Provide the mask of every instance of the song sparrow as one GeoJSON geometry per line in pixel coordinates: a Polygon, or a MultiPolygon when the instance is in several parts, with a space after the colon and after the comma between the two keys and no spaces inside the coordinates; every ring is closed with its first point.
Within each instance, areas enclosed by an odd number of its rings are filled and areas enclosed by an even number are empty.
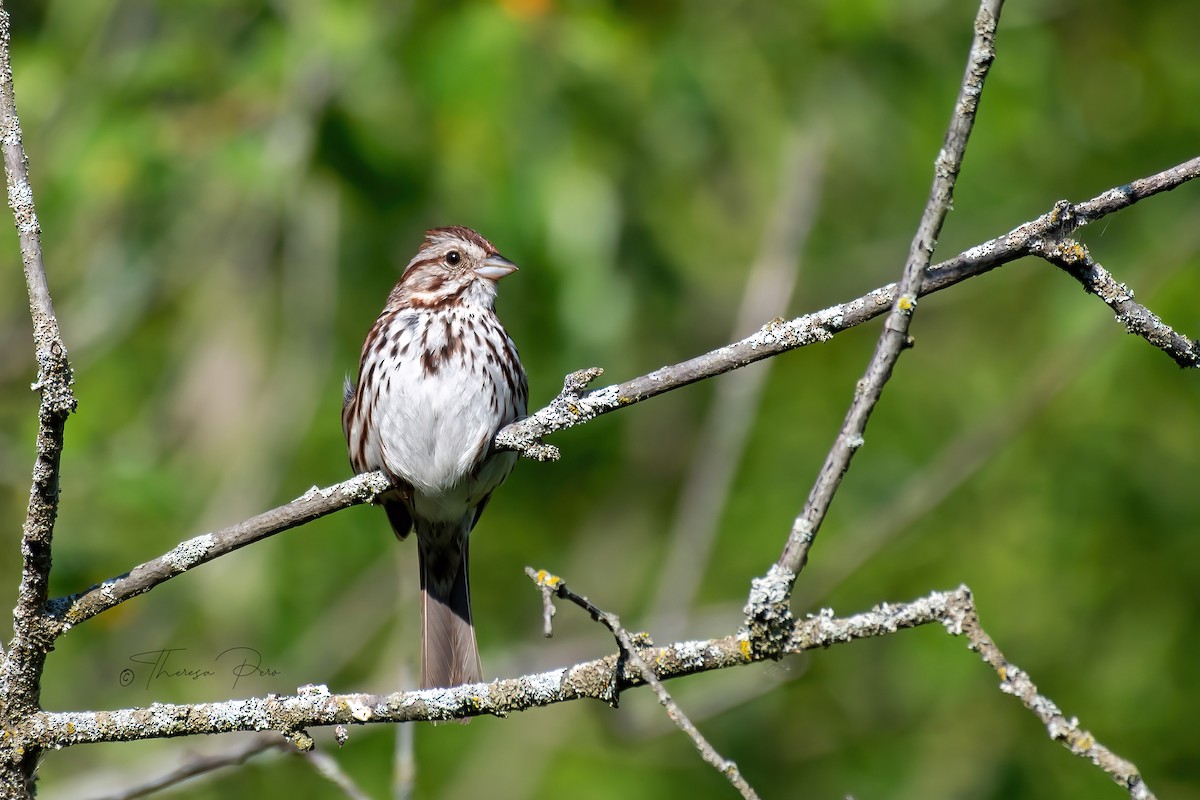
{"type": "Polygon", "coordinates": [[[405,269],[363,345],[357,387],[346,381],[342,418],[352,468],[359,473],[380,468],[392,478],[397,490],[382,503],[396,535],[402,539],[415,528],[420,572],[422,624],[422,688],[445,687],[482,680],[471,613],[468,571],[468,538],[493,492],[513,469],[516,453],[494,451],[491,444],[498,429],[526,414],[527,380],[515,346],[493,311],[497,281],[518,269],[480,235],[468,228],[456,226],[429,230],[421,247],[405,269]]]}

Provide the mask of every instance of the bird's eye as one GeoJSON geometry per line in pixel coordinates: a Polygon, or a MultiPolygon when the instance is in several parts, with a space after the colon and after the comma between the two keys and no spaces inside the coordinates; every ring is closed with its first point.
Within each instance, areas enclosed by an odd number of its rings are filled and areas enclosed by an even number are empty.
{"type": "Polygon", "coordinates": [[[456,250],[452,250],[445,256],[445,263],[450,266],[456,266],[461,260],[461,254],[456,250]]]}

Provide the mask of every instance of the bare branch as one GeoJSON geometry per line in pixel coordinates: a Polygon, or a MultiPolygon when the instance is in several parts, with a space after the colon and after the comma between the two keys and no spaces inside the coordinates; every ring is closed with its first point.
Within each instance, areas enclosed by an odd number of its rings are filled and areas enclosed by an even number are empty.
{"type": "MultiPolygon", "coordinates": [[[[870,414],[904,346],[917,298],[1031,253],[1064,269],[1112,307],[1125,328],[1163,350],[1182,366],[1200,366],[1200,345],[1166,326],[1068,236],[1077,227],[1198,176],[1200,159],[1108,192],[1076,207],[1063,202],[1047,215],[937,267],[928,267],[934,244],[947,212],[984,79],[994,56],[994,35],[1002,0],[983,0],[976,23],[976,38],[954,116],[937,162],[933,187],[900,281],[849,303],[789,321],[775,320],[752,336],[699,357],[617,385],[585,391],[602,372],[597,367],[568,375],[562,392],[545,408],[497,433],[496,446],[542,460],[557,458],[557,450],[539,438],[650,397],[831,336],[891,310],[874,355],[830,456],[776,566],[752,589],[748,630],[735,636],[654,648],[630,636],[617,619],[568,591],[559,580],[556,589],[590,610],[618,639],[620,654],[540,675],[448,689],[385,695],[333,695],[323,687],[304,687],[297,695],[191,705],[154,704],[148,709],[51,713],[39,710],[40,676],[53,639],[75,625],[192,568],[258,540],[352,505],[374,501],[392,487],[386,477],[374,472],[303,497],[237,525],[190,539],[162,556],[84,592],[51,601],[47,599],[65,420],[75,408],[71,368],[53,309],[42,259],[40,233],[14,99],[9,51],[9,19],[0,2],[0,140],[28,289],[41,397],[36,461],[22,543],[23,567],[11,648],[0,650],[0,717],[5,723],[3,794],[30,791],[12,782],[14,764],[27,778],[40,750],[87,742],[120,741],[234,731],[274,729],[302,750],[312,746],[305,727],[439,719],[496,714],[585,697],[615,699],[620,689],[650,683],[676,723],[692,736],[702,754],[748,797],[755,796],[732,763],[718,755],[672,701],[660,680],[772,658],[941,620],[952,633],[966,632],[972,646],[1001,677],[1003,689],[1015,695],[1046,724],[1052,738],[1100,766],[1136,798],[1152,798],[1133,765],[1107,750],[1039,693],[1025,674],[1006,661],[979,626],[968,590],[932,594],[913,603],[882,607],[844,620],[825,612],[794,624],[786,607],[790,590],[865,429],[870,414]],[[770,625],[776,612],[788,626],[770,625]]],[[[357,790],[339,777],[336,762],[312,761],[353,797],[357,790]]]]}
{"type": "MultiPolygon", "coordinates": [[[[584,393],[585,386],[603,372],[596,367],[567,375],[562,394],[531,417],[506,427],[497,435],[496,446],[520,450],[525,455],[542,460],[557,458],[557,448],[541,443],[540,436],[570,427],[638,401],[813,342],[829,340],[835,334],[881,315],[896,300],[897,284],[886,285],[852,301],[786,321],[773,322],[747,338],[691,360],[622,383],[584,393]]],[[[371,502],[391,488],[382,473],[368,473],[330,487],[314,489],[298,500],[233,526],[185,541],[164,555],[80,593],[50,601],[47,609],[57,622],[54,635],[190,569],[250,543],[352,505],[371,502]]],[[[1047,241],[1059,241],[1063,223],[1063,202],[1046,214],[986,243],[971,248],[927,270],[919,294],[924,295],[941,290],[1032,253],[1040,256],[1047,241]]],[[[1173,189],[1200,176],[1200,156],[1159,173],[1107,191],[1072,208],[1071,225],[1075,229],[1153,195],[1173,189]]],[[[1154,345],[1184,352],[1188,341],[1174,333],[1171,337],[1146,337],[1154,345]]],[[[1148,324],[1150,331],[1162,329],[1148,324]]]]}
{"type": "MultiPolygon", "coordinates": [[[[75,407],[71,369],[51,301],[41,252],[40,231],[16,107],[10,56],[10,16],[0,4],[0,149],[3,153],[9,203],[15,218],[29,299],[38,376],[33,388],[40,391],[39,423],[29,503],[22,536],[23,569],[14,616],[14,637],[0,667],[0,718],[14,719],[37,710],[40,701],[41,679],[46,657],[53,640],[42,611],[47,597],[51,564],[51,545],[58,508],[61,449],[66,419],[75,407]]],[[[19,753],[0,777],[0,793],[27,793],[37,753],[19,753]]]]}
{"type": "MultiPolygon", "coordinates": [[[[620,651],[620,656],[636,669],[644,682],[652,688],[670,718],[692,741],[704,760],[720,773],[725,776],[746,800],[757,800],[758,795],[741,773],[736,763],[721,756],[696,727],[673,699],[659,680],[655,672],[640,655],[638,645],[621,625],[618,617],[597,607],[586,598],[571,591],[562,579],[543,570],[535,571],[527,567],[526,572],[542,590],[547,602],[551,593],[559,597],[570,601],[587,611],[593,619],[604,625],[616,638],[620,651]]],[[[612,705],[616,705],[615,693],[612,705]]]]}
{"type": "Polygon", "coordinates": [[[191,758],[184,764],[165,774],[124,790],[95,798],[95,800],[132,800],[150,795],[196,777],[209,774],[225,767],[241,765],[251,758],[268,750],[290,748],[289,743],[277,734],[270,733],[256,735],[239,747],[228,752],[213,756],[199,756],[191,758]]]}
{"type": "MultiPolygon", "coordinates": [[[[1097,296],[1115,312],[1117,321],[1125,327],[1128,333],[1139,336],[1166,353],[1181,367],[1200,367],[1200,341],[1188,339],[1175,331],[1152,312],[1134,300],[1132,291],[1125,284],[1117,282],[1109,272],[1092,259],[1086,247],[1071,239],[1056,241],[1046,239],[1036,243],[1031,250],[1076,279],[1086,291],[1097,296]]],[[[1065,217],[1070,214],[1068,204],[1062,203],[1065,217]]]]}
{"type": "Polygon", "coordinates": [[[1005,659],[1004,655],[982,628],[969,589],[960,587],[950,608],[946,623],[947,629],[953,634],[965,634],[969,641],[969,647],[980,655],[981,659],[995,670],[1001,681],[1001,690],[1016,697],[1045,724],[1051,739],[1059,742],[1074,754],[1093,763],[1107,774],[1119,785],[1128,791],[1132,800],[1152,800],[1155,796],[1143,781],[1135,765],[1117,755],[1096,740],[1090,732],[1082,728],[1076,718],[1067,718],[1052,700],[1038,693],[1037,687],[1025,672],[1005,659]]]}
{"type": "Polygon", "coordinates": [[[352,800],[369,800],[369,797],[343,769],[336,759],[327,753],[316,750],[301,754],[303,758],[323,777],[339,789],[348,798],[352,800]]]}
{"type": "Polygon", "coordinates": [[[1171,190],[1196,177],[1200,167],[1200,158],[1195,158],[1154,175],[1132,181],[1127,184],[1110,189],[1098,196],[1075,206],[1072,225],[1077,228],[1095,221],[1111,213],[1122,210],[1140,200],[1171,190]]]}
{"type": "Polygon", "coordinates": [[[859,382],[851,406],[800,515],[796,519],[777,565],[794,580],[806,563],[809,551],[850,462],[863,443],[863,436],[871,414],[908,340],[908,331],[926,270],[942,226],[951,204],[954,187],[974,121],[985,78],[995,58],[995,36],[1003,0],[982,0],[975,23],[975,35],[963,81],[942,149],[935,163],[935,174],[928,201],[914,237],[893,305],[864,376],[859,382]]]}
{"type": "Polygon", "coordinates": [[[378,471],[362,474],[336,485],[322,489],[313,488],[300,498],[237,524],[187,540],[163,555],[135,567],[127,573],[110,579],[81,593],[52,600],[48,605],[49,612],[59,623],[58,636],[75,625],[131,598],[149,591],[160,583],[225,554],[272,535],[301,525],[347,507],[371,502],[391,488],[390,480],[378,471]]]}
{"type": "MultiPolygon", "coordinates": [[[[603,373],[597,367],[568,375],[569,386],[541,410],[500,430],[495,440],[497,449],[514,450],[527,457],[542,461],[557,459],[557,449],[540,441],[544,436],[588,422],[594,418],[647,399],[800,347],[830,340],[834,335],[885,314],[896,302],[899,284],[893,283],[874,290],[858,298],[789,320],[772,320],[751,336],[680,363],[665,367],[621,383],[584,392],[585,385],[603,373]]],[[[925,270],[917,295],[927,296],[1032,254],[1043,240],[1061,238],[1060,206],[989,241],[973,247],[925,270]]],[[[1077,229],[1157,194],[1172,190],[1200,176],[1200,156],[1151,176],[1111,189],[1074,207],[1073,227],[1077,229]]]]}

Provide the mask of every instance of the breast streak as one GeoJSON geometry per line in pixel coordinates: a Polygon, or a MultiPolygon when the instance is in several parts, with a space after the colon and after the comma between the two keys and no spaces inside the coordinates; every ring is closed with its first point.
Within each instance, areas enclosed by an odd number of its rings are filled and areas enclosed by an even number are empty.
{"type": "MultiPolygon", "coordinates": [[[[496,454],[480,469],[476,463],[502,422],[509,422],[491,409],[490,397],[497,380],[503,380],[498,371],[469,365],[461,347],[446,348],[444,358],[440,355],[446,342],[445,316],[431,313],[424,321],[428,328],[427,349],[436,357],[423,360],[421,350],[414,347],[391,364],[393,371],[390,385],[383,386],[379,401],[383,421],[379,431],[382,456],[387,468],[413,485],[416,514],[431,520],[457,520],[467,515],[510,471],[515,460],[511,453],[496,454]]],[[[458,313],[451,318],[451,336],[460,332],[463,319],[458,313]]]]}

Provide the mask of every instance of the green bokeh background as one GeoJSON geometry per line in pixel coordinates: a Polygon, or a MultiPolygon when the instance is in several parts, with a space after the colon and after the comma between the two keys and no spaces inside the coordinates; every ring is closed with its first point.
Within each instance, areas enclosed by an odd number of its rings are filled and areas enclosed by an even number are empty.
{"type": "MultiPolygon", "coordinates": [[[[341,382],[384,298],[427,226],[476,226],[523,269],[502,285],[499,309],[529,368],[533,404],[553,397],[567,371],[598,364],[616,381],[692,356],[754,329],[735,329],[736,312],[795,149],[821,155],[820,194],[789,314],[855,297],[899,275],[970,44],[971,2],[553,2],[459,3],[27,0],[12,3],[14,76],[53,295],[75,368],[80,411],[68,423],[52,592],[68,594],[160,554],[182,539],[238,520],[349,476],[338,418],[341,382]]],[[[1160,797],[1200,798],[1197,666],[1200,653],[1200,381],[1114,323],[1107,309],[1045,263],[1022,261],[923,301],[913,329],[918,346],[903,356],[796,592],[799,612],[830,606],[844,614],[967,582],[1005,654],[1105,743],[1136,762],[1160,797]],[[898,500],[930,501],[914,521],[898,500]]],[[[572,609],[560,609],[555,640],[541,638],[540,601],[521,568],[546,567],[656,639],[719,636],[736,628],[750,579],[772,563],[834,434],[879,332],[878,322],[773,361],[690,614],[660,625],[658,595],[683,481],[699,459],[715,382],[690,387],[555,436],[559,464],[522,463],[491,504],[473,542],[476,614],[486,674],[513,676],[610,653],[610,637],[572,609]]],[[[98,709],[243,697],[324,682],[333,692],[411,687],[416,625],[414,548],[395,543],[379,510],[358,507],[222,558],[70,631],[50,657],[44,697],[48,709],[98,709]],[[171,666],[203,670],[232,647],[254,647],[275,675],[119,682],[132,654],[181,647],[171,666]]],[[[1056,745],[961,642],[929,628],[768,665],[697,677],[670,687],[714,743],[766,797],[1121,797],[1101,773],[1056,745]]],[[[1005,8],[996,61],[938,255],[945,258],[1048,210],[1196,156],[1200,148],[1196,2],[1024,1],[1005,8]]],[[[461,726],[411,727],[418,797],[731,797],[731,791],[642,691],[613,709],[584,702],[461,726]]],[[[1092,254],[1181,332],[1200,333],[1200,187],[1184,186],[1080,232],[1092,254]]],[[[15,235],[4,225],[0,301],[0,473],[4,527],[0,580],[13,600],[35,426],[32,349],[15,235]]],[[[74,748],[47,756],[40,771],[44,798],[94,796],[239,743],[234,736],[74,748]]],[[[177,797],[343,796],[299,759],[276,753],[176,790],[177,797]]],[[[356,728],[340,751],[327,730],[313,734],[372,798],[393,791],[397,728],[356,728]]]]}

